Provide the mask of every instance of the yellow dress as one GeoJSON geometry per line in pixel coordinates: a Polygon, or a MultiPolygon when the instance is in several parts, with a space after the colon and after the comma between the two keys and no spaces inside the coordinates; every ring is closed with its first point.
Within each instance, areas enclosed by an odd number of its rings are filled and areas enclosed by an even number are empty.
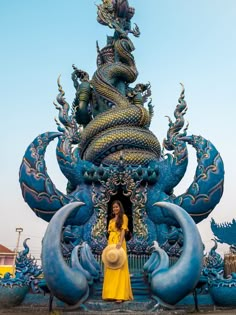
{"type": "MultiPolygon", "coordinates": [[[[128,300],[133,300],[133,296],[131,287],[129,271],[128,266],[128,261],[127,258],[125,264],[119,269],[114,269],[104,268],[104,278],[102,296],[103,299],[128,300]]],[[[120,238],[121,231],[117,230],[114,219],[109,220],[108,233],[109,231],[108,245],[112,244],[116,244],[119,242],[120,238]]],[[[123,224],[121,229],[128,230],[128,218],[124,213],[123,218],[123,224]]],[[[124,238],[122,246],[127,254],[126,242],[124,238]]]]}

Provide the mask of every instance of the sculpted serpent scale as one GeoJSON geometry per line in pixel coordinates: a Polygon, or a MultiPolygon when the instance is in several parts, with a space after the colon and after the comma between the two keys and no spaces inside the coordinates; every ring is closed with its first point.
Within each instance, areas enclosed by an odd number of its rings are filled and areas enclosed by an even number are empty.
{"type": "MultiPolygon", "coordinates": [[[[140,164],[140,159],[136,160],[139,152],[143,154],[143,159],[142,164],[146,164],[153,160],[158,160],[160,156],[160,145],[154,134],[145,127],[150,126],[150,117],[148,112],[143,106],[142,99],[135,98],[131,104],[126,95],[125,85],[136,80],[138,73],[136,69],[134,59],[130,52],[135,49],[130,39],[126,38],[117,38],[114,43],[114,56],[115,62],[102,64],[95,73],[91,81],[91,85],[95,96],[99,95],[99,99],[106,100],[111,108],[107,108],[104,113],[100,113],[99,109],[92,110],[92,114],[97,115],[94,120],[90,121],[83,132],[80,144],[81,156],[84,159],[99,165],[100,163],[107,164],[116,163],[119,159],[119,155],[118,151],[123,151],[124,159],[130,164],[135,165],[140,164]],[[126,83],[120,84],[121,80],[126,83]]],[[[82,98],[82,92],[79,97],[82,98]]],[[[76,108],[77,112],[80,109],[76,108]]]]}
{"type": "Polygon", "coordinates": [[[201,136],[188,135],[184,119],[187,109],[183,86],[174,114],[174,122],[169,116],[169,127],[162,149],[157,138],[149,129],[153,113],[150,84],[137,83],[134,87],[130,86],[137,79],[138,73],[132,53],[134,47],[128,35],[140,36],[138,25],[131,29],[131,19],[134,14],[134,9],[130,7],[127,0],[104,0],[98,7],[98,22],[113,29],[115,35],[108,37],[106,46],[101,50],[97,44],[97,68],[91,80],[88,73],[73,66],[72,78],[76,92],[74,101],[71,107],[67,102],[59,78],[58,83],[59,93],[55,105],[59,112],[57,123],[58,132],[47,132],[36,137],[26,150],[20,169],[20,183],[24,199],[37,216],[50,223],[43,245],[43,260],[44,272],[48,285],[53,293],[65,303],[76,306],[87,299],[89,288],[95,279],[99,278],[98,266],[92,254],[100,255],[106,244],[106,229],[110,214],[110,202],[115,198],[123,200],[128,215],[133,237],[127,244],[129,253],[138,257],[143,254],[150,255],[153,242],[157,242],[163,248],[179,249],[179,260],[174,269],[170,269],[167,263],[167,254],[159,254],[163,259],[162,263],[156,262],[151,268],[153,272],[150,276],[151,290],[156,299],[166,304],[175,304],[195,287],[199,277],[202,260],[202,248],[201,239],[195,225],[207,217],[218,203],[223,193],[224,167],[220,154],[212,143],[201,136]],[[58,138],[56,152],[59,168],[68,181],[65,194],[58,190],[47,172],[45,154],[48,145],[54,138],[58,138]],[[187,191],[176,197],[174,190],[186,173],[188,161],[188,144],[196,150],[197,166],[194,178],[187,191]],[[50,238],[54,238],[55,255],[51,247],[50,238]],[[51,268],[59,262],[58,272],[53,272],[51,268]],[[179,293],[177,298],[173,300],[173,293],[176,289],[179,293]],[[72,262],[70,267],[64,261],[68,259],[72,262]],[[76,276],[81,282],[81,288],[75,280],[76,276]],[[81,259],[77,262],[78,248],[81,259]],[[161,265],[166,270],[158,270],[161,265]]]}

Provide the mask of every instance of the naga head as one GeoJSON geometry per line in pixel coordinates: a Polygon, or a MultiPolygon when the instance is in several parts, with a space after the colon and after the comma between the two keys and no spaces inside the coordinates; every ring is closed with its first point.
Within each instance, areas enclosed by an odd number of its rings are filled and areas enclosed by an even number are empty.
{"type": "Polygon", "coordinates": [[[133,16],[134,16],[135,10],[134,8],[129,6],[129,4],[127,0],[102,0],[102,4],[98,5],[97,18],[97,20],[100,24],[109,26],[110,28],[114,29],[120,34],[126,35],[133,32],[134,36],[138,37],[140,34],[139,30],[137,26],[132,30],[131,29],[131,22],[130,22],[133,16]]]}

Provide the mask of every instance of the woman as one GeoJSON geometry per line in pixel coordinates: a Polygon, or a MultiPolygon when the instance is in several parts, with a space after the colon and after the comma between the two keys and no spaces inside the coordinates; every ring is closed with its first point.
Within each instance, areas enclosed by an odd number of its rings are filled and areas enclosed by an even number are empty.
{"type": "MultiPolygon", "coordinates": [[[[133,296],[131,287],[129,271],[128,266],[128,262],[127,258],[124,264],[120,269],[115,269],[105,268],[104,273],[104,280],[103,287],[102,298],[106,300],[116,300],[117,303],[121,303],[126,300],[133,300],[133,296]]],[[[125,233],[128,229],[128,219],[124,212],[123,205],[119,200],[115,200],[112,204],[112,210],[113,218],[109,221],[108,230],[109,236],[108,241],[108,245],[115,244],[117,249],[123,247],[127,256],[127,251],[125,237],[125,233]]]]}

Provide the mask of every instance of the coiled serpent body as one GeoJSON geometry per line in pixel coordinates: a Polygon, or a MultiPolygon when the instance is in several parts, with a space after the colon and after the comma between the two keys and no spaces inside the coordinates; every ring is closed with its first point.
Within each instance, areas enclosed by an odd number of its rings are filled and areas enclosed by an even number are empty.
{"type": "Polygon", "coordinates": [[[160,145],[158,140],[154,134],[148,129],[150,122],[149,112],[145,109],[143,105],[129,100],[122,89],[122,85],[118,85],[121,81],[125,82],[124,86],[135,81],[138,74],[133,57],[131,52],[134,48],[132,42],[126,38],[116,40],[114,47],[115,54],[118,58],[118,61],[101,65],[95,73],[91,81],[93,92],[101,98],[111,103],[113,107],[97,115],[86,127],[83,131],[80,146],[80,153],[82,158],[92,162],[97,165],[101,163],[106,164],[116,164],[120,157],[121,152],[126,163],[133,165],[147,164],[151,161],[160,159],[160,145]]]}

